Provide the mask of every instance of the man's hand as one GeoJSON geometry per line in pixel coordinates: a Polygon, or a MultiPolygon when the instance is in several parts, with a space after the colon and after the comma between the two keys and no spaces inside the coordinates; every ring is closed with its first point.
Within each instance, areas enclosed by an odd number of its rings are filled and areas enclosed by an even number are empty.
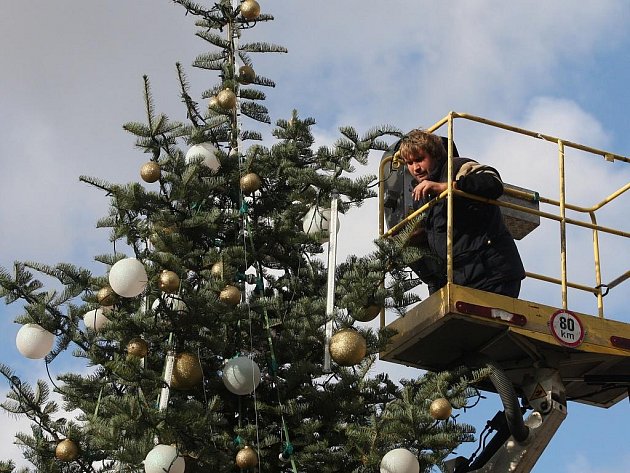
{"type": "Polygon", "coordinates": [[[413,188],[412,192],[412,196],[415,201],[418,201],[422,199],[434,198],[447,189],[447,184],[433,181],[423,180],[417,185],[413,188]]]}

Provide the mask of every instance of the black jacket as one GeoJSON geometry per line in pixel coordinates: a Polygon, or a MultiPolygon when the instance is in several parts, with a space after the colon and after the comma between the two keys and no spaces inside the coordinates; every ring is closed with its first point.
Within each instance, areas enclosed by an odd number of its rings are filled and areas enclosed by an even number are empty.
{"type": "MultiPolygon", "coordinates": [[[[453,243],[453,279],[455,284],[484,290],[488,290],[500,282],[520,280],[525,277],[523,265],[514,241],[506,227],[499,207],[470,199],[454,196],[453,243]]],[[[470,159],[462,158],[453,158],[456,188],[465,192],[493,199],[498,198],[503,192],[503,184],[497,171],[491,167],[482,165],[470,159]]],[[[428,210],[424,223],[428,247],[437,258],[442,268],[446,267],[447,200],[444,199],[428,210]]],[[[428,176],[428,180],[439,182],[447,182],[447,164],[445,160],[428,176]]],[[[427,201],[421,201],[415,204],[417,209],[427,201]]],[[[446,283],[445,274],[443,274],[441,284],[446,283]]],[[[436,196],[429,196],[429,201],[436,196]]]]}

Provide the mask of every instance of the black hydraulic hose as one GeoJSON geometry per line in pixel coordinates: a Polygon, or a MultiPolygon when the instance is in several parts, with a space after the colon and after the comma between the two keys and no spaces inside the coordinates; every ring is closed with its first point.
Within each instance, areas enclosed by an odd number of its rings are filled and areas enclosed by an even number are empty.
{"type": "Polygon", "coordinates": [[[488,366],[491,370],[489,378],[496,389],[501,399],[505,411],[505,415],[509,429],[512,435],[517,442],[521,443],[527,439],[529,433],[529,429],[525,424],[523,419],[518,397],[512,383],[498,364],[494,361],[485,357],[480,357],[474,360],[478,367],[488,366]]]}

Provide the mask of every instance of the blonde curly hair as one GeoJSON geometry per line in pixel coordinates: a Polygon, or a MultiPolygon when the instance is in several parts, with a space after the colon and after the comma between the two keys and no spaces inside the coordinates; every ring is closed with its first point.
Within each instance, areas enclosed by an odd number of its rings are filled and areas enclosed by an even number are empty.
{"type": "Polygon", "coordinates": [[[401,157],[405,162],[412,159],[421,152],[424,151],[439,162],[447,159],[447,152],[440,137],[421,129],[414,129],[402,137],[400,141],[399,152],[401,157]]]}

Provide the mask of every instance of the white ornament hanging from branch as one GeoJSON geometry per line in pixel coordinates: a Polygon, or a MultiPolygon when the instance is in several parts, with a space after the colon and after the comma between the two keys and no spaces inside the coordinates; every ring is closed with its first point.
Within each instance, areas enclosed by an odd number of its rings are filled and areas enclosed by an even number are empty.
{"type": "MultiPolygon", "coordinates": [[[[320,243],[325,243],[329,241],[331,233],[330,229],[333,217],[332,216],[332,208],[322,208],[314,205],[306,214],[302,221],[303,225],[303,231],[310,235],[321,235],[320,243]]],[[[339,226],[339,222],[338,218],[335,218],[335,236],[339,226]]]]}
{"type": "Polygon", "coordinates": [[[186,152],[185,159],[186,164],[189,164],[195,160],[200,159],[202,163],[212,171],[217,172],[221,166],[217,156],[218,150],[214,145],[208,142],[194,145],[186,152]]]}
{"type": "Polygon", "coordinates": [[[125,258],[115,263],[109,271],[109,282],[112,289],[119,295],[123,297],[130,298],[135,297],[142,293],[146,287],[148,280],[147,274],[144,265],[138,260],[134,258],[125,258]]]}
{"type": "Polygon", "coordinates": [[[85,314],[83,318],[86,328],[90,329],[96,332],[100,331],[108,325],[110,321],[105,315],[110,309],[106,307],[102,307],[97,309],[89,311],[85,314]]]}
{"type": "Polygon", "coordinates": [[[176,447],[171,445],[158,444],[148,453],[144,461],[144,468],[146,473],[184,473],[185,469],[185,461],[183,457],[179,456],[176,447]]]}
{"type": "Polygon", "coordinates": [[[222,379],[227,389],[231,392],[238,395],[247,395],[252,393],[258,386],[261,380],[261,373],[257,364],[252,360],[245,356],[239,356],[227,361],[223,369],[223,374],[222,379]]]}
{"type": "Polygon", "coordinates": [[[55,336],[37,324],[30,323],[21,327],[16,336],[16,345],[19,352],[24,356],[30,359],[40,359],[45,357],[52,349],[54,342],[55,336]]]}
{"type": "Polygon", "coordinates": [[[409,450],[402,448],[398,448],[390,451],[383,456],[380,465],[380,473],[419,473],[419,463],[417,457],[409,450]]]}

